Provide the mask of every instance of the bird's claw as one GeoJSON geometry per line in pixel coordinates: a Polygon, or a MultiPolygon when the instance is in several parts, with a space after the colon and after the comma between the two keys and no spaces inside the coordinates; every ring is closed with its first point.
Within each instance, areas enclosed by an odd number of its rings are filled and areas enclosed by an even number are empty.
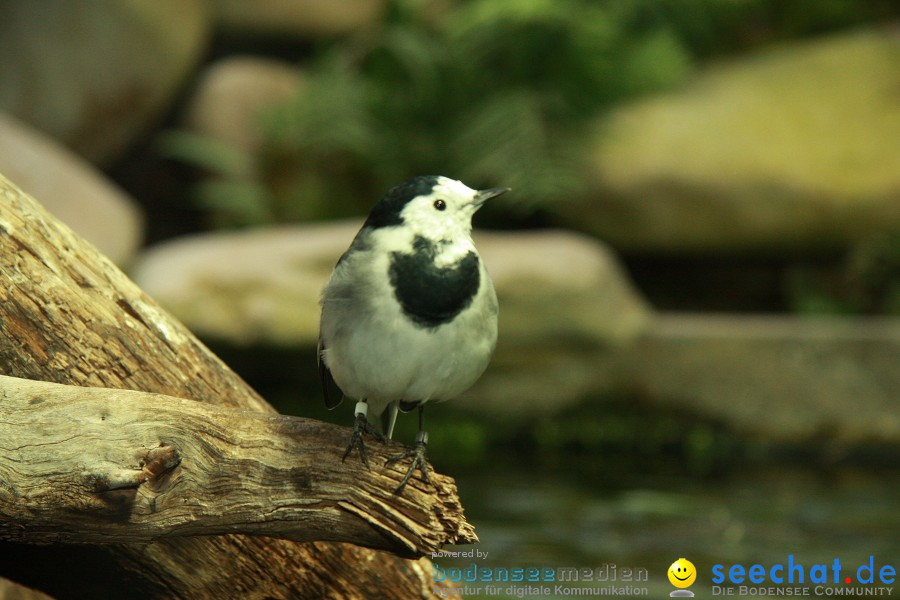
{"type": "Polygon", "coordinates": [[[360,458],[366,467],[370,469],[363,436],[363,434],[369,434],[382,443],[386,443],[386,438],[371,425],[368,421],[365,414],[361,413],[357,413],[352,435],[349,443],[342,458],[342,463],[350,455],[355,447],[357,448],[360,458]]]}
{"type": "Polygon", "coordinates": [[[412,459],[410,465],[400,483],[393,493],[399,495],[405,487],[417,468],[422,474],[423,478],[426,483],[431,484],[428,465],[426,458],[427,433],[423,432],[419,432],[414,445],[403,452],[391,457],[386,461],[385,466],[389,467],[399,462],[408,458],[412,459]]]}

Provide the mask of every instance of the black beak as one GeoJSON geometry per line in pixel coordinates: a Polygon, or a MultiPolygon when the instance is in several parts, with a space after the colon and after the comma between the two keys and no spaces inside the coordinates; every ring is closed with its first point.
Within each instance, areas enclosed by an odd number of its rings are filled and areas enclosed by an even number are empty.
{"type": "Polygon", "coordinates": [[[476,208],[479,208],[488,200],[501,195],[512,190],[509,188],[488,188],[490,189],[481,190],[475,193],[472,203],[476,208]]]}

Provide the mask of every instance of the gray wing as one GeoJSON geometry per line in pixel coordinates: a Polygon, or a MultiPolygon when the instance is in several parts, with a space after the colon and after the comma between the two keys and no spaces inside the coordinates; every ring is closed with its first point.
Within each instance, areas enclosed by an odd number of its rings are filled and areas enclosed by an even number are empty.
{"type": "Polygon", "coordinates": [[[317,357],[318,373],[322,387],[325,404],[328,409],[333,409],[340,405],[343,399],[343,393],[337,385],[323,359],[322,354],[325,348],[323,341],[320,336],[317,346],[317,357]]]}
{"type": "MultiPolygon", "coordinates": [[[[353,288],[345,280],[344,273],[347,267],[348,258],[354,254],[368,249],[368,238],[363,228],[356,236],[348,249],[339,259],[323,294],[323,315],[326,308],[325,303],[326,296],[330,294],[330,299],[342,301],[353,297],[353,288]]],[[[323,358],[323,353],[326,348],[320,332],[317,347],[317,353],[318,371],[323,391],[325,403],[328,409],[333,409],[340,405],[343,399],[344,395],[334,380],[323,358]]]]}

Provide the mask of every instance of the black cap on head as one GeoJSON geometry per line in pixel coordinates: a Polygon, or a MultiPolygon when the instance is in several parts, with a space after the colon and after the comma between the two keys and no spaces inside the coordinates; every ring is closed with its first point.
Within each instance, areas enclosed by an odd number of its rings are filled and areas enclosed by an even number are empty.
{"type": "Polygon", "coordinates": [[[391,188],[387,193],[372,209],[363,227],[376,228],[403,225],[403,220],[400,215],[405,205],[416,197],[429,194],[438,181],[438,176],[420,176],[410,179],[391,188]]]}

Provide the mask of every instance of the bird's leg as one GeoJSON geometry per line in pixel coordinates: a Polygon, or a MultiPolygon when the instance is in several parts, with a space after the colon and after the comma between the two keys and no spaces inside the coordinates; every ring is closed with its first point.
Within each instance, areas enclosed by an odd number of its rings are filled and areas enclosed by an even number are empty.
{"type": "Polygon", "coordinates": [[[368,433],[383,443],[386,441],[384,436],[373,427],[369,422],[367,418],[368,406],[365,401],[360,401],[356,403],[355,412],[355,420],[353,432],[350,441],[342,458],[342,462],[348,457],[356,446],[358,450],[361,459],[367,468],[369,468],[369,464],[364,442],[363,437],[363,433],[368,433]]]}
{"type": "Polygon", "coordinates": [[[419,430],[416,436],[413,447],[388,459],[385,466],[389,466],[408,458],[412,458],[411,463],[401,482],[395,490],[394,493],[399,495],[402,491],[417,468],[421,471],[424,480],[430,484],[430,479],[428,467],[426,459],[426,448],[428,441],[428,435],[424,428],[424,405],[419,405],[419,430]]]}

